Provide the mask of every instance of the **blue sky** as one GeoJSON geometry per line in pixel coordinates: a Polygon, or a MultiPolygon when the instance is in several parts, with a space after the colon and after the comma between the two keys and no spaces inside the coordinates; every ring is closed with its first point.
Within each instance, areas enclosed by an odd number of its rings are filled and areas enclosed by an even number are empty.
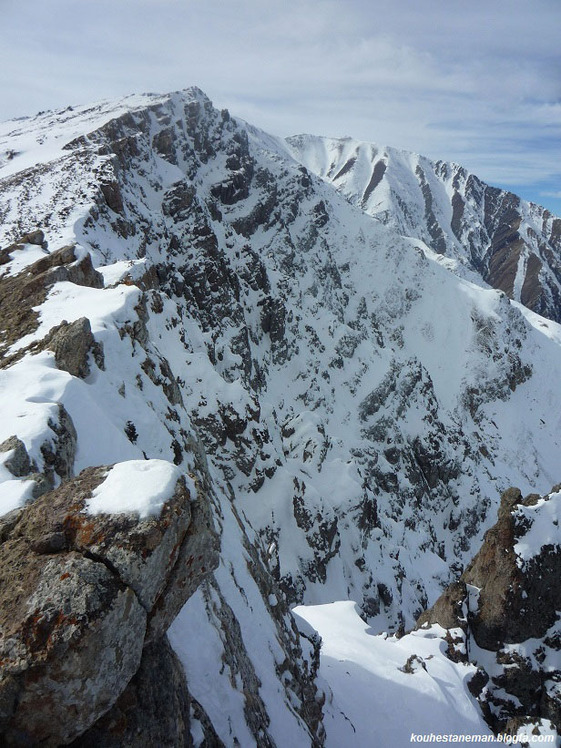
{"type": "Polygon", "coordinates": [[[0,0],[2,15],[0,61],[4,74],[0,80],[0,120],[141,91],[167,92],[198,84],[216,104],[278,135],[308,132],[325,135],[346,135],[461,163],[489,183],[506,187],[561,214],[561,48],[558,39],[561,28],[561,0],[394,0],[96,0],[88,3],[71,0],[0,0]]]}

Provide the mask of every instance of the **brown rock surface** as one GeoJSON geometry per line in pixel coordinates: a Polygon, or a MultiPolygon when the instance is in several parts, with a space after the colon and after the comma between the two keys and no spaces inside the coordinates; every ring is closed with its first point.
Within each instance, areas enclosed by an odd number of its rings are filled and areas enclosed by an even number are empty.
{"type": "Polygon", "coordinates": [[[141,519],[135,514],[90,515],[85,512],[86,501],[110,468],[87,468],[79,476],[44,495],[9,519],[1,534],[0,551],[0,744],[60,746],[77,738],[113,706],[141,664],[148,620],[157,601],[159,634],[163,634],[177,612],[205,574],[215,568],[217,561],[216,541],[205,512],[198,512],[196,525],[191,511],[192,499],[182,478],[177,483],[174,495],[164,506],[160,516],[141,519]],[[197,565],[178,572],[174,567],[196,552],[201,558],[197,565]],[[172,588],[174,578],[182,579],[179,593],[172,588]],[[165,594],[170,594],[170,609],[166,605],[165,594]]]}
{"type": "MultiPolygon", "coordinates": [[[[476,689],[485,717],[493,729],[500,731],[515,723],[537,725],[541,719],[549,719],[561,732],[561,702],[557,687],[561,679],[561,584],[561,547],[550,543],[534,549],[536,554],[522,560],[514,548],[526,535],[535,519],[528,519],[523,507],[534,507],[541,498],[534,493],[523,498],[519,489],[511,488],[502,494],[497,523],[486,532],[482,546],[457,582],[448,587],[430,610],[424,612],[418,619],[417,626],[437,623],[447,629],[459,627],[464,630],[469,659],[478,665],[479,651],[486,650],[485,663],[493,659],[492,673],[487,674],[482,671],[485,687],[476,689]]],[[[559,487],[555,487],[544,501],[556,501],[559,487]]]]}
{"type": "MultiPolygon", "coordinates": [[[[16,275],[3,275],[0,279],[0,328],[3,332],[0,338],[0,367],[9,366],[21,358],[28,349],[24,348],[12,355],[8,351],[9,347],[26,335],[35,332],[39,323],[39,315],[35,308],[39,306],[45,301],[49,289],[56,281],[68,281],[79,285],[99,288],[103,288],[103,276],[93,268],[89,253],[77,261],[75,246],[67,246],[43,257],[16,275]]],[[[36,344],[29,349],[38,348],[36,344]]]]}
{"type": "Polygon", "coordinates": [[[104,368],[102,346],[96,342],[92,333],[90,321],[84,316],[71,323],[65,321],[49,332],[49,340],[48,347],[55,352],[55,362],[58,368],[80,378],[86,378],[90,373],[89,353],[91,353],[100,368],[104,368]]]}
{"type": "Polygon", "coordinates": [[[28,475],[32,469],[32,465],[24,443],[15,435],[13,435],[0,444],[0,453],[10,452],[11,454],[4,461],[4,466],[16,477],[22,477],[28,475]]]}
{"type": "Polygon", "coordinates": [[[95,725],[72,744],[76,748],[145,748],[152,745],[161,748],[186,748],[194,744],[189,729],[192,715],[199,723],[208,747],[220,748],[224,745],[215,732],[209,719],[200,706],[190,695],[185,687],[185,678],[182,666],[165,637],[145,648],[140,668],[114,706],[95,725]]]}

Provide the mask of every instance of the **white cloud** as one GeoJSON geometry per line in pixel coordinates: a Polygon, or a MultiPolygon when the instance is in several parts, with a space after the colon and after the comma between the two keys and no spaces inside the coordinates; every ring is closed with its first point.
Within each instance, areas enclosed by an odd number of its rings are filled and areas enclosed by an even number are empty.
{"type": "Polygon", "coordinates": [[[464,4],[449,0],[270,0],[118,0],[76,3],[72,0],[29,0],[25,3],[3,0],[3,42],[0,48],[0,65],[13,72],[0,81],[0,118],[140,91],[166,91],[199,84],[219,106],[227,106],[236,114],[280,135],[303,131],[334,135],[346,134],[464,163],[490,182],[517,184],[559,179],[561,172],[561,56],[558,43],[561,9],[559,0],[474,0],[464,4]]]}

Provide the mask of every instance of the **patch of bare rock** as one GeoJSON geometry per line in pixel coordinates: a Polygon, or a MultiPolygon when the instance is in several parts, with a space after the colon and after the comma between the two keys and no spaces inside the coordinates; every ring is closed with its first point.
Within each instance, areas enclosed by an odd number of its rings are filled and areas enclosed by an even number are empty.
{"type": "Polygon", "coordinates": [[[29,505],[3,518],[0,524],[0,744],[18,746],[95,745],[144,745],[148,735],[150,745],[173,746],[190,745],[189,712],[193,709],[181,667],[167,642],[166,630],[188,598],[218,563],[218,546],[204,493],[191,496],[182,477],[177,483],[173,497],[164,505],[160,516],[141,519],[133,513],[92,515],[85,512],[86,502],[111,468],[89,468],[29,505]]]}
{"type": "Polygon", "coordinates": [[[417,628],[438,623],[447,630],[448,656],[455,661],[468,661],[478,665],[478,671],[469,684],[470,690],[479,702],[487,722],[494,731],[515,734],[521,728],[538,733],[542,722],[549,721],[561,733],[561,555],[561,547],[556,541],[557,533],[540,533],[540,542],[536,544],[536,536],[532,537],[532,526],[538,522],[556,527],[557,506],[561,498],[558,485],[545,497],[534,494],[524,497],[518,489],[510,488],[502,495],[496,524],[488,530],[481,547],[458,581],[449,586],[433,606],[418,618],[417,628]]]}

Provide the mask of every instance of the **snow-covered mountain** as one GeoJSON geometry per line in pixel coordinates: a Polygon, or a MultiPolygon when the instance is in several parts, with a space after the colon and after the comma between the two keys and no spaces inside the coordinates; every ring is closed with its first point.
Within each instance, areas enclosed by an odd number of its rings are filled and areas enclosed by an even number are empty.
{"type": "Polygon", "coordinates": [[[457,164],[430,160],[419,155],[350,139],[331,139],[314,136],[295,136],[288,141],[294,156],[313,172],[334,186],[354,204],[383,223],[393,227],[400,233],[416,239],[438,256],[440,262],[463,277],[474,278],[506,293],[508,297],[553,320],[561,321],[561,220],[540,206],[528,203],[512,193],[489,186],[457,164]]]}
{"type": "MultiPolygon", "coordinates": [[[[10,122],[0,126],[0,367],[0,442],[7,442],[0,474],[0,506],[5,513],[30,501],[44,482],[51,489],[88,467],[141,459],[167,460],[195,477],[208,495],[221,545],[220,564],[185,605],[169,632],[195,703],[190,730],[196,745],[212,734],[227,745],[361,744],[337,693],[317,674],[319,645],[309,626],[327,610],[336,638],[361,628],[352,603],[374,633],[407,629],[469,562],[495,518],[501,492],[512,485],[545,495],[560,478],[561,334],[557,312],[560,221],[450,165],[358,143],[302,137],[282,141],[217,110],[200,90],[193,89],[164,96],[147,95],[10,122]],[[12,471],[14,436],[24,444],[30,469],[12,471]],[[298,604],[298,624],[290,608],[298,604]]],[[[433,696],[434,729],[488,730],[460,672],[441,657],[423,676],[433,696]],[[451,671],[452,706],[441,681],[451,671]]],[[[399,670],[420,646],[428,654],[432,646],[421,630],[398,643],[375,640],[387,667],[372,671],[380,688],[403,694],[410,670],[399,670]]],[[[374,699],[367,721],[382,720],[413,732],[421,711],[374,699]]]]}

